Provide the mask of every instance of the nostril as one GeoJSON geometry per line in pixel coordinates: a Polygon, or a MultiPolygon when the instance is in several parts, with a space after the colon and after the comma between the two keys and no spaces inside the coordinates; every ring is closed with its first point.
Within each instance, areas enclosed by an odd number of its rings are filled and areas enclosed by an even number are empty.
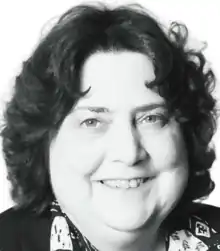
{"type": "Polygon", "coordinates": [[[142,148],[138,150],[137,163],[139,163],[146,160],[148,157],[149,159],[149,155],[147,151],[143,148],[142,148]]]}
{"type": "Polygon", "coordinates": [[[143,161],[143,159],[139,159],[133,164],[136,165],[140,165],[143,161]]]}

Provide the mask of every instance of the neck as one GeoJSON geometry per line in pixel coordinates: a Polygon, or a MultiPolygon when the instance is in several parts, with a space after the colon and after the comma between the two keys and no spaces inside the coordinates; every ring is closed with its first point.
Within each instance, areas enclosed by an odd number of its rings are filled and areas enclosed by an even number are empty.
{"type": "Polygon", "coordinates": [[[100,251],[144,251],[166,251],[165,242],[165,231],[158,227],[153,229],[145,228],[132,232],[124,232],[109,228],[106,229],[96,228],[99,229],[98,235],[96,230],[95,232],[94,229],[87,226],[85,229],[81,224],[80,226],[74,221],[72,221],[78,229],[90,242],[94,246],[100,251]]]}

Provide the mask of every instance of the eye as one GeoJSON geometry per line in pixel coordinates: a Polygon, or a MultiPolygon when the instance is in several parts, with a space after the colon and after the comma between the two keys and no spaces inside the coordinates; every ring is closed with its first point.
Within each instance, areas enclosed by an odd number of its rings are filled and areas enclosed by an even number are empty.
{"type": "Polygon", "coordinates": [[[164,126],[168,121],[167,117],[162,114],[148,114],[143,116],[137,120],[137,124],[146,125],[152,125],[156,124],[155,125],[159,124],[160,126],[164,126]]]}
{"type": "Polygon", "coordinates": [[[84,120],[80,125],[84,126],[82,127],[91,128],[95,128],[99,127],[101,123],[98,119],[94,118],[91,118],[84,120]]]}
{"type": "Polygon", "coordinates": [[[141,122],[146,123],[154,123],[162,119],[157,115],[147,115],[149,116],[145,116],[142,120],[141,122]]]}

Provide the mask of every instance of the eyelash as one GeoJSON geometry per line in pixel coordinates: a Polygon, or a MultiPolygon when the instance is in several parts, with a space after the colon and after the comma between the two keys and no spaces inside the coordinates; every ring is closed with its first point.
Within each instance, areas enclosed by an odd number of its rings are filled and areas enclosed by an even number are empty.
{"type": "MultiPolygon", "coordinates": [[[[168,120],[167,116],[166,116],[163,114],[152,114],[144,116],[142,118],[136,119],[135,124],[142,124],[142,122],[146,121],[147,118],[153,118],[157,121],[149,122],[148,120],[148,123],[153,124],[161,123],[162,124],[162,128],[166,123],[167,125],[168,120]]],[[[105,123],[104,122],[97,118],[90,118],[86,119],[80,123],[80,126],[82,126],[86,128],[98,128],[97,124],[99,123],[99,125],[103,123],[105,123]],[[96,126],[91,125],[87,125],[85,124],[90,122],[96,122],[96,126]]],[[[145,124],[144,122],[143,124],[145,124]]]]}
{"type": "MultiPolygon", "coordinates": [[[[158,120],[155,122],[150,122],[148,123],[152,123],[152,124],[161,122],[163,126],[168,122],[168,118],[163,114],[159,113],[157,114],[152,114],[144,116],[140,119],[136,120],[139,121],[141,121],[141,124],[144,120],[145,122],[145,119],[149,118],[153,118],[152,117],[158,120]]],[[[139,122],[138,123],[139,125],[139,122]]]]}
{"type": "MultiPolygon", "coordinates": [[[[89,118],[80,123],[80,125],[84,126],[87,122],[89,122],[93,121],[101,123],[101,121],[99,119],[95,118],[89,118]]],[[[87,127],[88,127],[88,126],[87,125],[87,127]]]]}

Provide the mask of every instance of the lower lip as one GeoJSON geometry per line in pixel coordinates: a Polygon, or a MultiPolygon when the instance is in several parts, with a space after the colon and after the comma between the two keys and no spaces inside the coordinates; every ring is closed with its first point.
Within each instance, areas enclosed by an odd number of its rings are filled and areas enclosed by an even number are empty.
{"type": "Polygon", "coordinates": [[[142,183],[137,187],[131,187],[127,188],[121,187],[112,187],[108,185],[107,185],[104,183],[100,181],[99,182],[100,184],[105,186],[106,187],[111,188],[109,189],[120,190],[134,190],[141,189],[147,186],[148,186],[155,180],[156,176],[155,177],[148,179],[142,183]]]}

